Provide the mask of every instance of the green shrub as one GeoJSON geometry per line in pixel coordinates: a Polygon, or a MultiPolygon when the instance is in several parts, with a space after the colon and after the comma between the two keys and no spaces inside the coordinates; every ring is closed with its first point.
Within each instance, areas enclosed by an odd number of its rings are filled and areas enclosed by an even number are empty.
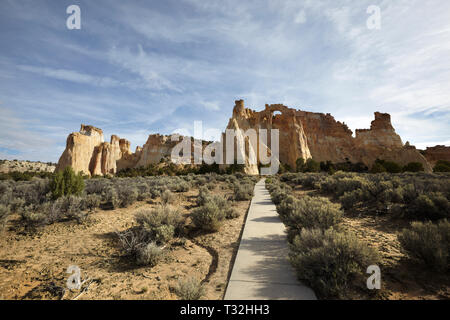
{"type": "Polygon", "coordinates": [[[10,202],[10,206],[11,212],[17,212],[21,210],[21,208],[23,208],[25,204],[25,200],[21,198],[15,198],[10,202]]]}
{"type": "Polygon", "coordinates": [[[342,211],[339,204],[335,204],[331,202],[326,198],[322,197],[314,197],[304,196],[293,203],[291,211],[285,216],[284,221],[285,223],[291,231],[299,231],[303,228],[318,228],[324,230],[336,225],[341,221],[343,212],[342,211]]]}
{"type": "Polygon", "coordinates": [[[187,192],[189,189],[189,184],[187,182],[181,181],[182,182],[177,182],[172,186],[171,190],[175,192],[187,192]]]}
{"type": "Polygon", "coordinates": [[[2,231],[6,226],[6,224],[8,220],[10,212],[10,208],[11,207],[0,204],[0,231],[2,231]]]}
{"type": "Polygon", "coordinates": [[[109,205],[112,209],[115,209],[119,207],[120,203],[120,201],[117,190],[112,186],[108,186],[104,192],[103,194],[105,201],[105,203],[109,205]]]}
{"type": "Polygon", "coordinates": [[[225,218],[225,214],[224,209],[219,207],[215,201],[207,201],[204,205],[193,210],[192,215],[191,213],[192,220],[195,226],[200,229],[206,231],[210,232],[214,232],[219,230],[222,223],[225,218]]]}
{"type": "Polygon", "coordinates": [[[137,188],[132,186],[119,186],[117,194],[118,192],[119,205],[124,208],[129,206],[136,202],[138,197],[139,192],[137,188]]]}
{"type": "Polygon", "coordinates": [[[406,211],[409,218],[417,219],[434,220],[438,220],[444,218],[450,218],[450,203],[448,199],[441,193],[435,192],[429,192],[431,193],[422,194],[412,201],[410,205],[408,206],[406,211]]]}
{"type": "Polygon", "coordinates": [[[406,204],[411,204],[419,195],[419,193],[415,185],[410,183],[411,184],[406,184],[403,188],[402,186],[403,202],[406,204]]]}
{"type": "Polygon", "coordinates": [[[424,167],[422,163],[418,162],[411,162],[409,163],[403,167],[403,172],[420,172],[424,171],[424,167]]]}
{"type": "Polygon", "coordinates": [[[204,294],[204,289],[201,283],[202,282],[195,278],[188,278],[190,279],[183,280],[179,280],[177,285],[175,288],[175,292],[181,300],[199,300],[204,294]]]}
{"type": "Polygon", "coordinates": [[[277,207],[277,211],[279,215],[283,218],[287,216],[293,212],[298,204],[298,200],[293,196],[291,195],[287,195],[281,202],[277,207]]]}
{"type": "Polygon", "coordinates": [[[253,186],[249,184],[235,184],[234,187],[234,198],[236,201],[240,201],[251,200],[253,196],[253,186]]]}
{"type": "Polygon", "coordinates": [[[324,161],[320,162],[320,170],[324,172],[328,172],[328,173],[332,174],[336,172],[336,168],[334,164],[330,161],[322,162],[324,161]]]}
{"type": "Polygon", "coordinates": [[[437,161],[433,169],[433,172],[450,172],[450,161],[440,160],[438,161],[437,161]]]}
{"type": "Polygon", "coordinates": [[[345,192],[339,199],[339,201],[344,209],[347,210],[354,208],[355,206],[365,198],[363,190],[359,189],[356,190],[348,192],[345,192]]]}
{"type": "Polygon", "coordinates": [[[136,255],[136,261],[138,265],[149,266],[151,267],[156,266],[161,259],[163,255],[163,250],[153,242],[151,242],[147,244],[142,246],[137,250],[136,255]]]}
{"type": "Polygon", "coordinates": [[[75,220],[79,223],[83,222],[86,218],[87,214],[84,210],[83,198],[71,195],[72,196],[64,197],[57,200],[61,200],[62,204],[58,206],[58,201],[51,205],[52,210],[50,211],[55,211],[55,217],[49,221],[49,224],[55,222],[60,221],[64,219],[75,220]]]}
{"type": "Polygon", "coordinates": [[[70,166],[67,166],[63,172],[57,172],[54,176],[50,184],[50,187],[52,194],[53,199],[56,199],[62,196],[71,195],[81,195],[84,189],[84,181],[82,173],[76,174],[70,166]]]}
{"type": "Polygon", "coordinates": [[[101,195],[106,192],[106,190],[109,186],[109,179],[106,179],[102,177],[100,178],[95,178],[95,176],[90,178],[92,179],[87,179],[85,182],[86,186],[85,187],[85,191],[88,195],[93,194],[101,195]]]}
{"type": "Polygon", "coordinates": [[[149,192],[152,199],[156,199],[157,197],[161,196],[162,192],[161,191],[159,188],[151,188],[149,192]]]}
{"type": "Polygon", "coordinates": [[[325,231],[317,229],[303,229],[299,235],[297,235],[290,246],[290,260],[296,271],[298,278],[303,281],[308,285],[322,298],[345,298],[349,290],[354,286],[363,288],[365,285],[365,272],[368,266],[375,264],[379,261],[376,251],[358,240],[354,235],[343,233],[339,233],[332,229],[329,229],[325,231]]]}
{"type": "Polygon", "coordinates": [[[336,196],[340,196],[347,192],[356,190],[361,189],[365,186],[367,186],[368,182],[364,177],[356,176],[355,177],[349,178],[336,179],[335,184],[335,190],[334,195],[336,196]]]}
{"type": "Polygon", "coordinates": [[[292,191],[292,188],[287,185],[288,184],[283,183],[282,184],[272,187],[269,191],[271,194],[271,198],[274,204],[277,205],[281,203],[292,191]]]}
{"type": "Polygon", "coordinates": [[[25,228],[29,231],[33,231],[37,230],[37,228],[41,227],[47,224],[48,218],[45,213],[38,211],[33,208],[33,206],[28,206],[23,209],[21,213],[22,221],[24,225],[25,228]]]}
{"type": "Polygon", "coordinates": [[[207,202],[209,197],[210,197],[210,193],[207,187],[204,186],[199,189],[199,195],[196,202],[198,206],[202,206],[203,205],[207,202]]]}
{"type": "Polygon", "coordinates": [[[305,160],[301,157],[296,160],[296,172],[304,172],[306,165],[305,160]]]}
{"type": "MultiPolygon", "coordinates": [[[[391,161],[381,160],[377,159],[374,164],[374,166],[377,164],[384,168],[385,170],[385,172],[394,173],[398,173],[402,172],[402,166],[395,162],[391,161]]],[[[373,173],[377,173],[379,172],[374,172],[374,168],[373,166],[371,172],[373,173]]]]}
{"type": "Polygon", "coordinates": [[[234,208],[233,207],[229,207],[225,209],[225,218],[228,219],[234,219],[239,217],[240,215],[238,211],[234,208]]]}
{"type": "Polygon", "coordinates": [[[151,195],[149,191],[148,185],[144,183],[139,183],[137,186],[138,194],[137,199],[138,201],[142,201],[151,197],[151,195]]]}
{"type": "Polygon", "coordinates": [[[228,204],[227,200],[220,196],[214,195],[212,195],[206,187],[202,187],[199,191],[199,195],[196,202],[198,206],[203,206],[208,203],[213,203],[222,211],[229,207],[228,204]]]}
{"type": "Polygon", "coordinates": [[[320,189],[323,181],[326,181],[325,176],[321,174],[312,173],[306,174],[305,174],[293,181],[298,185],[302,185],[306,188],[320,189]]]}
{"type": "Polygon", "coordinates": [[[320,172],[320,163],[319,163],[314,160],[310,158],[306,162],[306,167],[305,172],[320,172]]]}
{"type": "Polygon", "coordinates": [[[376,162],[375,162],[372,167],[370,171],[372,173],[382,173],[387,172],[386,168],[381,164],[376,162]]]}
{"type": "Polygon", "coordinates": [[[320,163],[310,158],[305,161],[303,158],[300,158],[296,160],[296,172],[320,172],[320,163]]]}
{"type": "Polygon", "coordinates": [[[168,205],[166,204],[171,204],[175,202],[176,198],[176,196],[169,190],[167,189],[161,193],[161,201],[162,203],[168,205]]]}
{"type": "Polygon", "coordinates": [[[101,203],[101,196],[96,194],[89,194],[83,199],[84,201],[84,207],[91,212],[98,208],[100,208],[99,207],[101,203]]]}
{"type": "Polygon", "coordinates": [[[136,214],[136,221],[141,229],[146,235],[147,239],[160,243],[165,243],[171,240],[174,236],[178,236],[182,233],[182,229],[184,224],[182,217],[178,211],[168,206],[159,206],[152,210],[145,209],[140,211],[136,214]]]}
{"type": "Polygon", "coordinates": [[[398,238],[403,248],[411,257],[416,259],[433,269],[440,271],[445,271],[449,269],[450,257],[450,223],[445,219],[436,224],[429,222],[413,222],[410,229],[404,229],[398,238]]]}

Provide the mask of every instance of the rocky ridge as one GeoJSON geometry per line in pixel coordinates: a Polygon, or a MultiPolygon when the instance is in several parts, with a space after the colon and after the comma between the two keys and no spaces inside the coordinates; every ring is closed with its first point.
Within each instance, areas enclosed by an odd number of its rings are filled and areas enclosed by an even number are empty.
{"type": "MultiPolygon", "coordinates": [[[[331,161],[335,163],[350,161],[355,163],[360,162],[368,166],[372,165],[376,159],[381,159],[394,161],[404,165],[410,162],[419,162],[423,164],[426,171],[431,172],[430,163],[415,147],[403,142],[391,124],[391,118],[389,114],[376,112],[370,129],[357,129],[354,136],[346,124],[335,120],[331,114],[316,113],[293,109],[281,104],[266,105],[264,110],[258,112],[245,107],[243,100],[239,100],[235,102],[232,116],[228,122],[227,129],[240,129],[244,132],[250,129],[254,129],[259,137],[260,129],[279,129],[279,161],[295,169],[297,159],[301,157],[305,159],[312,158],[317,161],[331,161]]],[[[123,169],[143,167],[153,164],[159,163],[162,159],[170,157],[171,151],[178,141],[171,141],[170,136],[151,134],[143,147],[137,147],[133,154],[130,150],[130,142],[115,135],[111,136],[110,142],[104,142],[103,131],[92,126],[82,125],[80,131],[72,133],[68,136],[65,150],[59,160],[56,170],[61,170],[70,165],[77,172],[82,172],[89,175],[95,175],[114,174],[123,169]]],[[[258,150],[267,150],[270,155],[270,134],[266,145],[254,145],[247,143],[245,151],[247,155],[254,154],[260,160],[258,150]]],[[[258,165],[245,162],[245,171],[249,174],[259,174],[258,165]]],[[[434,155],[442,153],[441,148],[435,149],[429,148],[428,154],[431,160],[434,155]]],[[[224,133],[222,140],[224,147],[226,138],[224,133]]]]}

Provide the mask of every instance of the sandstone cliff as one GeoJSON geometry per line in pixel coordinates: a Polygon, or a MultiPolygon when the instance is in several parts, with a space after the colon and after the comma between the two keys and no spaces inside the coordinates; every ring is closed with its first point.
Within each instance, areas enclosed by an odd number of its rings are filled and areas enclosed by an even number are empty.
{"type": "MultiPolygon", "coordinates": [[[[279,155],[277,161],[295,168],[297,159],[301,157],[305,159],[312,158],[317,161],[331,161],[335,163],[348,161],[361,162],[370,167],[377,158],[394,161],[404,165],[410,162],[419,162],[423,164],[426,171],[431,172],[431,165],[421,153],[408,143],[404,145],[392,126],[390,115],[376,112],[370,128],[356,130],[355,135],[345,124],[335,120],[330,114],[316,113],[293,109],[280,104],[266,105],[264,110],[258,112],[244,107],[243,99],[235,102],[232,116],[228,122],[227,129],[240,129],[244,132],[253,128],[258,138],[262,129],[279,129],[279,155]]],[[[105,143],[102,130],[91,126],[82,125],[80,131],[68,135],[66,148],[59,160],[56,170],[62,170],[68,166],[72,166],[76,172],[83,172],[90,175],[114,174],[122,169],[143,167],[158,163],[163,159],[169,159],[173,148],[179,142],[170,140],[170,136],[151,134],[143,147],[137,147],[133,154],[130,150],[130,142],[113,135],[110,141],[105,143]]],[[[270,130],[268,131],[267,144],[260,144],[258,139],[252,142],[245,134],[246,148],[241,152],[245,153],[245,172],[249,174],[259,174],[260,150],[267,151],[267,157],[271,154],[270,130]],[[256,163],[249,162],[248,156],[256,157],[256,163]]],[[[447,147],[428,148],[425,154],[431,161],[449,154],[447,147]]],[[[223,148],[226,146],[225,132],[222,137],[223,148]]],[[[234,158],[237,158],[238,151],[235,146],[234,158]]],[[[226,159],[226,153],[224,148],[222,158],[226,159]]],[[[202,142],[202,150],[207,146],[202,142]]],[[[194,151],[194,144],[190,150],[194,151]]]]}
{"type": "Polygon", "coordinates": [[[280,133],[279,144],[279,159],[281,163],[287,164],[292,168],[296,168],[296,160],[300,157],[305,159],[312,158],[317,161],[331,161],[336,163],[348,161],[355,162],[361,162],[370,167],[377,158],[395,161],[403,165],[409,162],[419,162],[423,164],[426,171],[431,171],[431,167],[425,158],[412,146],[404,146],[399,135],[395,131],[391,123],[390,115],[376,112],[374,121],[372,121],[370,129],[357,129],[354,138],[352,132],[345,124],[335,120],[330,114],[316,113],[292,109],[280,104],[266,105],[264,110],[258,112],[245,108],[243,99],[235,102],[233,115],[228,124],[228,128],[247,130],[251,128],[256,130],[263,129],[278,129],[280,133]]]}
{"type": "Polygon", "coordinates": [[[172,148],[177,142],[171,142],[169,136],[162,136],[158,134],[149,136],[147,143],[142,147],[137,147],[135,153],[130,152],[130,142],[125,139],[120,139],[117,135],[112,135],[109,143],[104,141],[102,130],[91,126],[81,125],[80,132],[71,133],[67,139],[66,148],[59,160],[56,170],[63,170],[66,166],[71,166],[75,172],[82,172],[88,175],[102,175],[106,174],[113,175],[124,168],[144,167],[151,163],[158,163],[163,157],[170,157],[170,153],[172,148]]]}
{"type": "Polygon", "coordinates": [[[450,161],[450,147],[440,145],[433,147],[427,147],[425,151],[422,152],[424,156],[431,165],[434,166],[438,160],[441,160],[450,161]]]}
{"type": "Polygon", "coordinates": [[[81,125],[80,132],[75,132],[70,134],[67,139],[66,148],[59,160],[55,171],[62,171],[65,167],[70,166],[77,172],[82,172],[85,174],[91,174],[90,168],[92,159],[96,157],[96,148],[104,143],[103,130],[91,126],[81,125]]]}

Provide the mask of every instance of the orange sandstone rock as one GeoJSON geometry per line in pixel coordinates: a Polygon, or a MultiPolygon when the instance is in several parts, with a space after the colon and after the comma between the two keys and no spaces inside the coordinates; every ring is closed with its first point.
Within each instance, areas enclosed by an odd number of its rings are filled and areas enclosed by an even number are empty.
{"type": "Polygon", "coordinates": [[[423,151],[423,153],[425,157],[432,166],[434,166],[438,160],[441,160],[450,161],[450,147],[445,146],[441,145],[436,145],[438,146],[431,147],[427,147],[425,151],[423,151]]]}
{"type": "MultiPolygon", "coordinates": [[[[370,167],[377,158],[394,161],[404,165],[410,162],[419,162],[423,164],[426,171],[431,172],[431,167],[425,156],[432,162],[441,159],[450,159],[450,148],[442,146],[427,149],[424,153],[425,157],[413,146],[403,144],[401,139],[392,126],[390,115],[376,112],[374,121],[372,121],[370,129],[357,129],[354,138],[352,132],[345,124],[335,120],[330,114],[316,113],[293,109],[280,104],[266,105],[264,110],[258,112],[245,107],[243,100],[237,100],[226,129],[241,129],[246,142],[245,153],[245,172],[249,174],[259,174],[258,165],[248,162],[248,156],[254,155],[259,163],[260,150],[266,150],[271,155],[270,130],[268,130],[267,144],[259,145],[259,138],[253,144],[245,133],[249,130],[254,130],[258,138],[261,129],[279,129],[279,151],[278,160],[294,169],[298,158],[313,159],[317,161],[331,161],[335,163],[348,161],[361,162],[370,167]]],[[[82,125],[80,131],[69,135],[66,148],[59,160],[56,170],[61,170],[70,165],[76,171],[91,175],[114,174],[121,169],[142,167],[158,163],[164,158],[169,158],[172,150],[179,141],[171,141],[170,136],[151,134],[143,147],[137,147],[135,153],[130,152],[130,142],[113,135],[109,143],[104,141],[102,130],[91,126],[82,125]]],[[[226,144],[225,133],[223,137],[223,148],[226,144]]],[[[226,160],[226,152],[224,148],[223,156],[226,160]]],[[[238,151],[235,146],[235,158],[238,151]]],[[[206,147],[203,141],[202,150],[206,147]]]]}

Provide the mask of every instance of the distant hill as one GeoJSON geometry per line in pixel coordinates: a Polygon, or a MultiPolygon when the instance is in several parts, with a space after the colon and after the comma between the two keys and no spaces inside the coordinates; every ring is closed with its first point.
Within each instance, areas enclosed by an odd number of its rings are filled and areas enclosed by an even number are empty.
{"type": "Polygon", "coordinates": [[[45,163],[37,161],[37,162],[30,161],[12,160],[0,160],[0,173],[19,172],[54,172],[57,164],[51,163],[45,163]]]}

